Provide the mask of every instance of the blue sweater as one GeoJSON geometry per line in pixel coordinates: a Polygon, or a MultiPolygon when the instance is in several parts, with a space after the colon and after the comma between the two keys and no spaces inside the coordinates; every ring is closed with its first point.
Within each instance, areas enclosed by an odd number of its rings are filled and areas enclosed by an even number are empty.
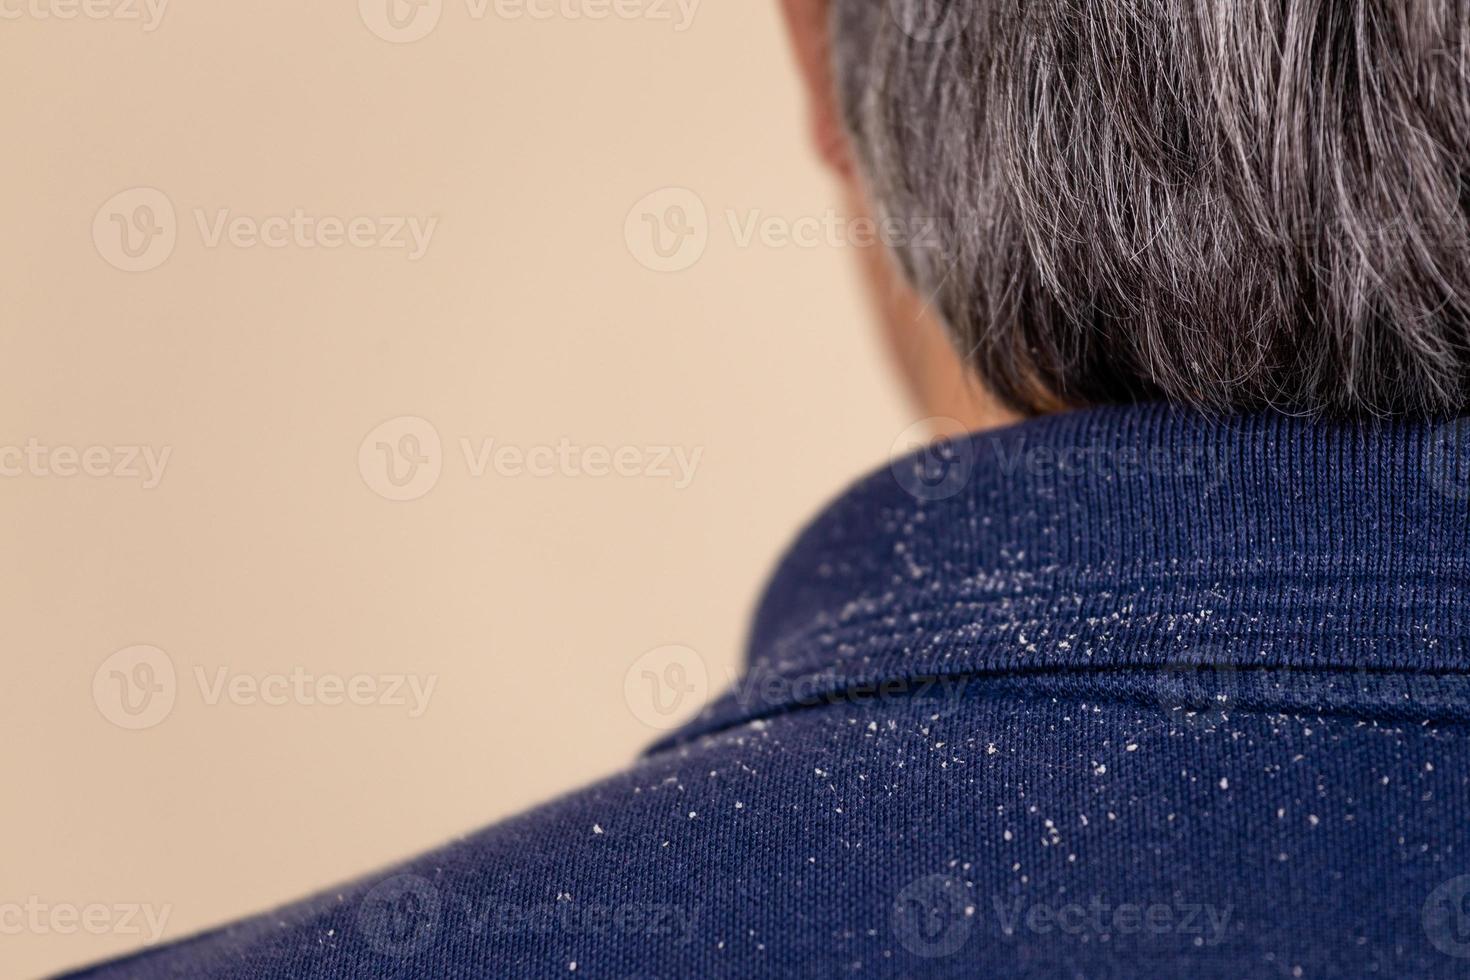
{"type": "Polygon", "coordinates": [[[1454,425],[1387,423],[1333,426],[1271,416],[1211,420],[1163,406],[1142,406],[1056,416],[957,441],[882,469],[839,498],[802,533],[777,570],[754,621],[744,678],[690,723],[614,777],[417,859],[271,914],[75,974],[93,978],[866,977],[1470,977],[1470,573],[1470,440],[1454,425]]]}

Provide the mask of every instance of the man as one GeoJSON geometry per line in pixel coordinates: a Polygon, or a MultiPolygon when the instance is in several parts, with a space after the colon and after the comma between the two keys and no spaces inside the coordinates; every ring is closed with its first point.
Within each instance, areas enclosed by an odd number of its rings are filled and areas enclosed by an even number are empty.
{"type": "Polygon", "coordinates": [[[879,471],[840,497],[803,532],[775,573],[752,627],[747,677],[622,774],[389,871],[265,917],[81,973],[93,977],[949,976],[1452,977],[1470,972],[1469,461],[1463,436],[1470,292],[1470,8],[1464,1],[1211,4],[1175,0],[785,0],[821,149],[855,202],[869,200],[891,230],[901,278],[870,255],[877,299],[905,375],[929,412],[981,430],[879,471]],[[963,356],[935,342],[941,320],[963,356]]]}

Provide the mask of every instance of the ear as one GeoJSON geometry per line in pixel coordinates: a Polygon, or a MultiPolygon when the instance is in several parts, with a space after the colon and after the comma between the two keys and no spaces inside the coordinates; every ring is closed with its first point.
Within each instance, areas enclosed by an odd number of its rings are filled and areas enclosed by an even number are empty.
{"type": "Polygon", "coordinates": [[[822,159],[844,177],[850,176],[852,171],[851,158],[841,118],[830,62],[830,0],[780,0],[793,42],[799,71],[807,92],[811,130],[816,148],[822,159]]]}

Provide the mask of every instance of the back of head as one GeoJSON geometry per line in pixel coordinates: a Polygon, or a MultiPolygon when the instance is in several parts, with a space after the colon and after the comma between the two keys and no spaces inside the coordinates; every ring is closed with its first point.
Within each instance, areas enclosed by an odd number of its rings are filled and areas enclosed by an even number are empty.
{"type": "Polygon", "coordinates": [[[936,234],[905,236],[897,255],[916,287],[943,314],[963,352],[995,394],[1024,412],[1161,398],[1214,411],[1261,408],[1334,416],[1458,414],[1470,400],[1470,7],[1468,0],[1268,0],[1258,3],[1187,0],[838,0],[833,14],[835,58],[843,108],[869,188],[886,216],[936,234]]]}

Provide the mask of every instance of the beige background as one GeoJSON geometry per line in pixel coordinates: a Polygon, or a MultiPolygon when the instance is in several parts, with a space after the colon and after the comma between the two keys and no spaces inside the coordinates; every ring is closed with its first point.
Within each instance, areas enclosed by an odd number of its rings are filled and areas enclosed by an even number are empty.
{"type": "Polygon", "coordinates": [[[617,768],[656,735],[623,690],[630,665],[666,643],[695,649],[717,685],[734,665],[762,578],[799,523],[854,475],[882,462],[911,417],[888,381],[845,246],[779,244],[781,222],[825,217],[836,193],[806,152],[796,88],[773,3],[702,0],[685,29],[653,16],[677,3],[631,2],[645,16],[594,20],[576,2],[547,21],[445,0],[435,29],[411,44],[376,37],[353,2],[171,2],[152,31],[142,1],[92,0],[95,19],[65,0],[28,0],[5,8],[0,273],[0,447],[143,447],[172,453],[158,487],[128,476],[63,475],[28,463],[0,480],[0,601],[8,669],[1,689],[0,906],[48,909],[40,927],[0,918],[0,975],[29,976],[141,944],[113,910],[97,936],[50,914],[95,903],[167,910],[166,939],[292,898],[463,833],[617,768]],[[299,209],[318,218],[438,217],[427,252],[415,262],[401,248],[209,245],[195,212],[261,219],[299,209]],[[459,439],[517,446],[679,447],[704,453],[687,488],[659,476],[471,474],[459,439]],[[421,718],[402,705],[208,702],[194,674],[434,675],[437,685],[421,718]],[[375,492],[358,450],[377,424],[405,414],[429,421],[443,440],[440,479],[421,500],[394,503],[375,492]],[[92,681],[112,653],[140,643],[163,650],[178,675],[171,711],[143,731],[120,728],[92,681]],[[659,274],[638,262],[635,203],[666,186],[691,189],[708,211],[706,251],[686,270],[659,274]],[[103,204],[138,186],[160,190],[176,210],[174,251],[151,270],[124,273],[113,212],[130,221],[138,196],[103,204]],[[737,232],[755,216],[776,219],[774,238],[743,245],[737,232]]]}

